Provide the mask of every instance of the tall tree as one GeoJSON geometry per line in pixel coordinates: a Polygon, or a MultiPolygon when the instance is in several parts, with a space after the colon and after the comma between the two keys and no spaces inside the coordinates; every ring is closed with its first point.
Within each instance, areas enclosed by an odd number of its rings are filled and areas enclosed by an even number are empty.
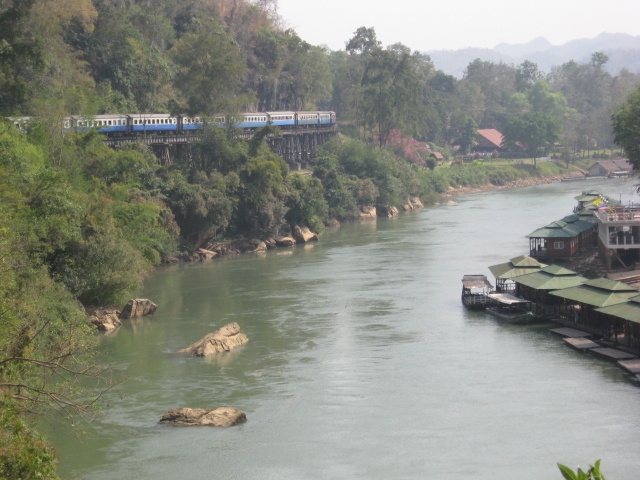
{"type": "Polygon", "coordinates": [[[235,41],[225,33],[221,26],[214,24],[210,24],[195,33],[188,33],[179,40],[171,51],[174,61],[179,68],[175,78],[175,85],[183,94],[186,100],[187,111],[192,114],[199,113],[209,115],[237,110],[248,99],[240,97],[240,91],[246,70],[246,64],[239,48],[235,41]]]}
{"type": "Polygon", "coordinates": [[[418,114],[421,103],[421,89],[415,63],[408,49],[401,45],[395,45],[386,49],[374,51],[367,63],[362,81],[363,91],[363,114],[364,122],[378,137],[379,147],[386,146],[393,128],[404,132],[414,132],[417,126],[418,114]]]}
{"type": "Polygon", "coordinates": [[[537,64],[528,60],[526,60],[517,67],[515,75],[515,85],[518,92],[525,92],[535,84],[539,80],[543,79],[543,74],[538,69],[537,64]]]}
{"type": "Polygon", "coordinates": [[[561,128],[559,118],[536,112],[534,113],[526,113],[522,116],[511,119],[505,127],[503,132],[506,142],[512,144],[520,143],[524,145],[528,154],[535,158],[541,153],[547,153],[554,143],[560,139],[560,134],[561,128]]]}
{"type": "Polygon", "coordinates": [[[629,160],[633,165],[636,170],[640,169],[640,85],[631,93],[626,102],[621,105],[613,114],[612,119],[612,124],[614,135],[614,141],[623,148],[629,160]]]}
{"type": "Polygon", "coordinates": [[[35,74],[41,72],[44,67],[44,45],[36,38],[28,33],[28,22],[34,0],[13,0],[7,8],[0,3],[0,111],[6,115],[24,113],[26,110],[27,100],[33,92],[34,86],[31,80],[35,74]]]}
{"type": "Polygon", "coordinates": [[[502,62],[498,63],[476,59],[468,65],[465,71],[462,83],[471,83],[478,86],[484,98],[484,109],[482,113],[482,117],[477,120],[481,128],[496,128],[500,130],[502,126],[506,123],[506,110],[509,99],[516,90],[515,82],[516,76],[516,69],[512,66],[502,62]]]}

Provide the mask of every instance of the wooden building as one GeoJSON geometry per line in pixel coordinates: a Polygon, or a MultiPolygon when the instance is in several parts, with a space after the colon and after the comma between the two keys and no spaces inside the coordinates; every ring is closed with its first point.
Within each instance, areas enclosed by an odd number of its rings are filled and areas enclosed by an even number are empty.
{"type": "Polygon", "coordinates": [[[501,148],[503,143],[504,137],[498,130],[494,129],[478,129],[475,139],[476,144],[474,148],[475,150],[483,152],[492,152],[501,148]]]}
{"type": "Polygon", "coordinates": [[[594,163],[588,170],[588,176],[599,176],[610,177],[627,176],[632,172],[633,168],[631,164],[625,159],[619,159],[615,160],[601,160],[594,163]]]}
{"type": "Polygon", "coordinates": [[[489,304],[494,302],[487,296],[493,291],[493,287],[485,275],[464,275],[462,281],[463,286],[461,296],[462,302],[468,309],[484,309],[489,304]]]}
{"type": "Polygon", "coordinates": [[[444,156],[439,152],[431,152],[429,155],[429,157],[433,158],[436,160],[436,164],[439,166],[441,166],[443,164],[444,160],[444,156]]]}
{"type": "Polygon", "coordinates": [[[603,338],[631,348],[640,349],[640,295],[631,298],[626,302],[606,307],[595,309],[596,314],[600,315],[601,323],[603,327],[603,338]]]}
{"type": "Polygon", "coordinates": [[[640,292],[637,288],[624,283],[602,278],[597,279],[589,280],[577,286],[549,292],[550,295],[562,298],[567,306],[566,319],[574,323],[591,328],[597,331],[606,331],[609,326],[603,323],[601,312],[596,312],[597,309],[628,302],[632,297],[638,296],[640,292]]]}
{"type": "Polygon", "coordinates": [[[579,215],[571,215],[563,219],[549,224],[527,235],[530,245],[530,256],[536,258],[541,259],[550,258],[548,259],[570,258],[576,255],[584,248],[591,245],[595,237],[596,227],[593,223],[581,220],[579,215]]]}
{"type": "Polygon", "coordinates": [[[562,298],[549,295],[550,292],[562,289],[574,287],[583,284],[589,280],[581,276],[575,271],[556,265],[551,265],[543,268],[536,272],[531,273],[514,278],[515,288],[515,294],[520,297],[527,299],[535,303],[536,313],[539,315],[560,315],[565,313],[563,308],[565,304],[562,298]]]}

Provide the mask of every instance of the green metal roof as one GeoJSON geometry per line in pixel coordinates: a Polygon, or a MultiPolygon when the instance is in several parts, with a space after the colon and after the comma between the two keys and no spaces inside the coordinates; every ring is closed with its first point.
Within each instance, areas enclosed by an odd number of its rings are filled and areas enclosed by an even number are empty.
{"type": "Polygon", "coordinates": [[[595,309],[595,311],[605,314],[621,318],[636,323],[640,323],[640,298],[638,296],[632,298],[628,301],[623,303],[595,309]],[[639,300],[633,300],[637,298],[639,300]]]}
{"type": "Polygon", "coordinates": [[[594,223],[582,220],[576,220],[570,223],[560,220],[561,221],[556,221],[549,224],[544,227],[540,228],[525,236],[531,238],[573,238],[577,236],[581,233],[594,228],[594,223]]]}
{"type": "Polygon", "coordinates": [[[546,266],[546,264],[541,263],[537,260],[527,255],[520,255],[509,260],[514,266],[521,267],[537,267],[541,268],[546,266]]]}
{"type": "Polygon", "coordinates": [[[599,197],[602,194],[596,190],[592,190],[590,191],[582,192],[582,194],[578,196],[574,197],[574,199],[580,202],[589,201],[589,200],[593,201],[594,199],[599,197]]]}
{"type": "Polygon", "coordinates": [[[550,292],[550,294],[573,301],[598,307],[604,307],[618,304],[626,302],[633,297],[638,296],[639,292],[637,288],[631,286],[624,283],[606,279],[594,279],[577,286],[560,290],[550,292]]]}
{"type": "Polygon", "coordinates": [[[517,257],[512,258],[509,262],[488,267],[489,269],[496,279],[510,279],[522,275],[528,274],[537,271],[541,268],[547,266],[541,263],[529,256],[525,255],[522,255],[517,257]]]}
{"type": "Polygon", "coordinates": [[[513,280],[517,283],[538,290],[559,290],[574,287],[583,284],[589,280],[579,275],[573,271],[557,265],[551,265],[536,272],[521,276],[513,280]]]}
{"type": "Polygon", "coordinates": [[[561,221],[568,223],[573,223],[579,220],[580,220],[580,218],[578,214],[573,214],[563,218],[561,221]]]}
{"type": "Polygon", "coordinates": [[[640,293],[638,289],[633,286],[620,281],[612,280],[604,278],[596,278],[586,282],[587,285],[606,290],[620,292],[635,292],[637,296],[640,293]]]}

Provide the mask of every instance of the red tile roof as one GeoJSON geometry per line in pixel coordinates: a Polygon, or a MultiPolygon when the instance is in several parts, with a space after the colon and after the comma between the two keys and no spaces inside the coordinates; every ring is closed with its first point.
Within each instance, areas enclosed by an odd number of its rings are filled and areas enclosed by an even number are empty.
{"type": "Polygon", "coordinates": [[[477,133],[499,148],[501,147],[504,137],[498,130],[494,129],[478,129],[477,133]]]}
{"type": "Polygon", "coordinates": [[[444,158],[442,154],[439,152],[432,152],[430,155],[435,157],[436,159],[441,160],[444,158]]]}

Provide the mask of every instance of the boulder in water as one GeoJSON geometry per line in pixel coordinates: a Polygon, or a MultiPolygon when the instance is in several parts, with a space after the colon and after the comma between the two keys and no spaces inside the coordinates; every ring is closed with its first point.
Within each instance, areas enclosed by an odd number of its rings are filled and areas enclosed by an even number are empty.
{"type": "Polygon", "coordinates": [[[207,335],[197,342],[185,348],[178,351],[177,353],[198,356],[205,356],[228,351],[241,345],[248,342],[248,337],[244,334],[240,332],[240,328],[238,324],[233,322],[207,335]]]}
{"type": "Polygon", "coordinates": [[[88,311],[91,323],[99,330],[106,331],[111,331],[121,325],[121,322],[119,318],[119,313],[116,309],[108,308],[96,308],[91,311],[88,311]]]}
{"type": "Polygon", "coordinates": [[[292,230],[293,236],[297,243],[305,243],[311,241],[318,241],[318,238],[316,234],[312,232],[306,227],[302,227],[295,225],[292,230]]]}
{"type": "Polygon", "coordinates": [[[127,319],[140,317],[154,314],[157,308],[157,304],[148,299],[132,299],[124,306],[120,314],[120,318],[127,319]]]}
{"type": "Polygon", "coordinates": [[[175,408],[169,411],[160,418],[159,423],[164,424],[191,426],[230,427],[247,420],[245,413],[237,409],[229,407],[221,407],[214,409],[175,408]]]}
{"type": "Polygon", "coordinates": [[[296,240],[292,237],[286,236],[280,236],[275,238],[276,245],[282,247],[292,246],[296,244],[296,240]]]}

